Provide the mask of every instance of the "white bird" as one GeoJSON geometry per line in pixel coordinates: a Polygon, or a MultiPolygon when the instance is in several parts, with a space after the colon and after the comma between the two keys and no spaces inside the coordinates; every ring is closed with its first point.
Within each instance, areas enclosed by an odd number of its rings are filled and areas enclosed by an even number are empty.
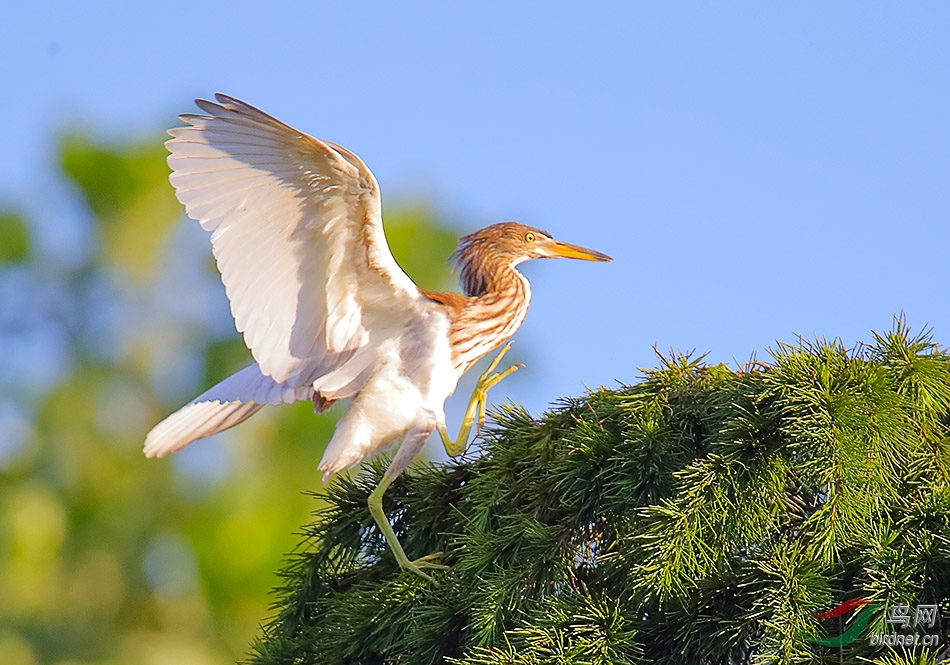
{"type": "Polygon", "coordinates": [[[382,510],[382,493],[420,451],[431,432],[437,429],[449,455],[456,456],[465,451],[472,423],[483,421],[488,390],[520,366],[495,373],[509,342],[478,381],[455,441],[447,434],[444,405],[460,378],[476,361],[514,335],[527,313],[531,289],[515,265],[531,258],[562,257],[607,261],[606,255],[551,239],[548,233],[508,221],[463,237],[454,256],[467,295],[429,292],[418,288],[395,262],[384,237],[378,182],[360,159],[344,147],[306,135],[236,98],[218,94],[215,101],[195,100],[206,115],[184,114],[179,117],[189,126],[172,129],[168,140],[170,180],[188,215],[211,233],[212,247],[237,326],[256,362],[216,385],[156,425],[145,438],[145,455],[157,458],[244,421],[265,405],[311,400],[318,414],[338,400],[352,398],[318,466],[325,476],[359,464],[365,457],[391,446],[399,446],[383,479],[369,499],[369,508],[401,567],[428,577],[422,568],[438,568],[437,554],[409,561],[382,510]]]}

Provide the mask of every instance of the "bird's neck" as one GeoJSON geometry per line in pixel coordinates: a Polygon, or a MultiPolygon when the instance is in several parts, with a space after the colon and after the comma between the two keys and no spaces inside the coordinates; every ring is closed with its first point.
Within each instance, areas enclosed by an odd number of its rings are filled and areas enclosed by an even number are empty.
{"type": "Polygon", "coordinates": [[[460,376],[482,357],[498,347],[514,335],[524,321],[530,303],[531,289],[527,279],[510,264],[494,266],[490,273],[490,277],[483,282],[483,288],[465,298],[462,306],[454,312],[450,326],[450,344],[453,360],[460,376]]]}

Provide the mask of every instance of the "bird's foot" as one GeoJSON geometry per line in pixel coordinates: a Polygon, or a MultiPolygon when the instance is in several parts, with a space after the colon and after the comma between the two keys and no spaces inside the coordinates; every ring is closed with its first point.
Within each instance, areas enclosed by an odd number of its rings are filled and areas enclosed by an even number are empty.
{"type": "Polygon", "coordinates": [[[476,436],[481,430],[486,418],[487,396],[488,390],[524,365],[516,364],[501,372],[495,371],[503,358],[513,343],[509,341],[491,363],[487,369],[479,378],[473,391],[464,415],[457,439],[452,440],[447,433],[444,423],[438,424],[438,430],[447,454],[454,458],[464,453],[466,449],[472,425],[476,423],[476,436]]]}
{"type": "Polygon", "coordinates": [[[422,569],[439,570],[448,570],[449,566],[437,562],[441,559],[442,552],[436,552],[411,561],[407,559],[399,562],[401,569],[410,571],[420,576],[430,582],[435,580],[429,575],[422,569]]]}
{"type": "Polygon", "coordinates": [[[514,341],[509,341],[494,359],[486,370],[479,378],[472,397],[477,400],[478,408],[478,416],[476,424],[476,434],[480,433],[486,419],[487,397],[488,390],[496,385],[505,378],[519,369],[525,366],[519,362],[500,372],[494,372],[511,347],[514,341]]]}

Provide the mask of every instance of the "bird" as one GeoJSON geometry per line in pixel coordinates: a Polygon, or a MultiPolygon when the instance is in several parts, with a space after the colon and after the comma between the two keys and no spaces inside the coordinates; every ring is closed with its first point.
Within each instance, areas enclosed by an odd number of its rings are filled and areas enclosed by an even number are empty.
{"type": "Polygon", "coordinates": [[[158,458],[243,422],[265,406],[309,400],[318,414],[340,400],[349,400],[319,463],[325,484],[331,474],[353,467],[382,450],[395,449],[387,470],[366,503],[400,568],[432,580],[427,570],[444,568],[438,552],[410,561],[382,509],[382,494],[417,455],[434,430],[453,459],[466,451],[473,424],[484,425],[488,391],[523,364],[497,371],[528,311],[532,288],[516,265],[535,258],[567,258],[611,262],[606,254],[556,240],[548,232],[516,222],[500,222],[462,237],[451,257],[464,293],[436,292],[417,287],[396,262],[385,240],[378,181],[359,157],[342,146],[304,134],[240,99],[218,93],[214,100],[195,99],[200,112],[179,115],[184,125],[167,131],[169,179],[188,216],[210,233],[211,245],[238,332],[242,334],[255,362],[215,385],[156,425],[145,437],[144,455],[158,458]],[[444,404],[461,378],[479,359],[502,347],[476,383],[455,439],[448,432],[444,404]]]}

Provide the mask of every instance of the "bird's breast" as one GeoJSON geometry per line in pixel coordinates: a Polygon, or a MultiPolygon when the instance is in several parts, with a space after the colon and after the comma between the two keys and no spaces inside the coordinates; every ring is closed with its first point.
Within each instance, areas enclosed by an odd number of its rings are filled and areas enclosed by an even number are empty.
{"type": "Polygon", "coordinates": [[[450,320],[448,314],[434,307],[423,319],[404,334],[399,349],[399,360],[404,372],[417,387],[423,400],[440,410],[444,402],[454,391],[461,374],[457,370],[451,350],[450,337],[450,320]]]}

